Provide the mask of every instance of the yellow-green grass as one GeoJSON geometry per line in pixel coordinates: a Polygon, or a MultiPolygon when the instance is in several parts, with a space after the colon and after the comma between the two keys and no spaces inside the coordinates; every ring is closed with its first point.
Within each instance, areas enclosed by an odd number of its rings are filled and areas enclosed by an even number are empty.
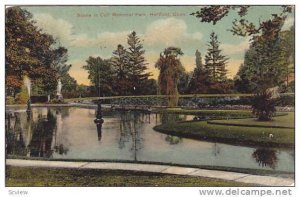
{"type": "MultiPolygon", "coordinates": [[[[184,122],[176,122],[168,123],[160,125],[154,127],[155,130],[168,134],[191,138],[196,139],[236,144],[254,145],[271,146],[293,147],[295,138],[294,139],[294,134],[295,130],[288,128],[272,128],[256,127],[238,126],[224,125],[210,124],[206,121],[188,121],[184,122]],[[269,137],[271,133],[273,137],[269,137]]],[[[283,118],[283,122],[288,117],[280,116],[275,119],[283,118]]]]}
{"type": "Polygon", "coordinates": [[[157,186],[226,186],[226,187],[233,186],[251,186],[250,184],[238,183],[238,182],[207,178],[175,175],[171,175],[155,173],[131,171],[111,170],[104,170],[82,169],[78,170],[72,169],[57,169],[25,167],[17,167],[7,166],[6,171],[6,176],[5,178],[7,187],[11,187],[15,186],[19,187],[26,186],[75,186],[79,187],[90,186],[106,187],[115,186],[157,186]]]}
{"type": "Polygon", "coordinates": [[[216,124],[230,125],[241,126],[260,127],[269,127],[274,128],[278,127],[285,128],[294,128],[295,126],[295,116],[294,112],[290,112],[286,114],[288,115],[283,116],[279,116],[275,117],[270,121],[258,121],[254,118],[239,119],[221,120],[215,120],[209,121],[209,123],[216,124]]]}

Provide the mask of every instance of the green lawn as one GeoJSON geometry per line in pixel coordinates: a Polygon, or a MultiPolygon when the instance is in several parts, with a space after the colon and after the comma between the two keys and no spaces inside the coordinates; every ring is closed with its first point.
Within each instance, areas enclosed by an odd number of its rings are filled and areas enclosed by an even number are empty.
{"type": "Polygon", "coordinates": [[[208,121],[213,124],[215,123],[227,125],[247,126],[254,126],[273,127],[277,127],[294,128],[295,120],[295,116],[294,112],[290,112],[286,114],[288,115],[282,116],[274,117],[272,121],[257,121],[253,118],[243,119],[239,119],[221,120],[216,120],[208,121]]]}
{"type": "Polygon", "coordinates": [[[193,109],[195,110],[176,108],[168,108],[166,109],[158,109],[157,112],[164,113],[181,114],[194,115],[201,116],[209,118],[216,118],[220,119],[233,118],[249,118],[254,116],[250,110],[205,110],[193,109]]]}
{"type": "Polygon", "coordinates": [[[112,170],[86,170],[82,169],[78,170],[70,169],[56,169],[24,167],[18,167],[6,166],[6,187],[17,186],[17,187],[30,186],[77,186],[79,187],[86,186],[155,186],[220,186],[224,187],[252,186],[248,184],[245,184],[232,181],[226,181],[215,179],[196,177],[173,175],[169,175],[156,173],[112,170]]]}
{"type": "MultiPolygon", "coordinates": [[[[235,144],[259,145],[270,146],[287,146],[294,147],[294,129],[284,128],[274,128],[254,127],[238,126],[224,125],[208,124],[207,121],[187,121],[185,122],[175,122],[156,126],[154,129],[161,132],[169,134],[174,135],[196,139],[206,139],[204,140],[223,142],[235,144]],[[273,134],[273,138],[269,138],[269,134],[273,134]]],[[[289,114],[289,116],[280,116],[275,119],[282,124],[290,124],[288,123],[293,121],[288,119],[293,115],[289,114]]],[[[263,122],[260,122],[256,124],[263,124],[263,122]]],[[[239,120],[229,120],[232,121],[241,121],[239,120]]],[[[251,121],[257,122],[256,121],[251,119],[251,121]]]]}

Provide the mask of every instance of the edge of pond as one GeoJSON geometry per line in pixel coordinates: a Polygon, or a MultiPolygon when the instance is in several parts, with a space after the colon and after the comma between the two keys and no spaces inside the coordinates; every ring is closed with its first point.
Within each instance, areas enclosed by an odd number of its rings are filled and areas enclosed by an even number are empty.
{"type": "Polygon", "coordinates": [[[153,129],[158,132],[165,134],[172,135],[179,137],[187,138],[197,140],[204,140],[208,142],[218,142],[227,144],[231,145],[242,146],[246,146],[255,147],[259,146],[263,147],[280,148],[295,148],[295,144],[284,143],[266,142],[256,142],[251,140],[247,140],[239,141],[240,140],[230,138],[214,137],[200,136],[199,134],[191,133],[183,133],[166,129],[158,128],[162,125],[156,125],[158,126],[154,126],[153,129]]]}

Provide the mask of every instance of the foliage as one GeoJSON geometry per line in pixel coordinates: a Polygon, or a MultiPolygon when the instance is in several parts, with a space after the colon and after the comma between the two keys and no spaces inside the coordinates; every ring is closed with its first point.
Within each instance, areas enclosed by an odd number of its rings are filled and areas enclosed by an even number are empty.
{"type": "Polygon", "coordinates": [[[155,67],[159,69],[160,71],[158,83],[159,83],[159,90],[160,94],[162,94],[167,95],[168,99],[168,105],[169,107],[173,107],[177,105],[178,99],[178,91],[177,87],[179,80],[180,76],[184,71],[184,69],[182,65],[178,56],[183,55],[183,53],[180,48],[172,47],[168,47],[170,48],[165,49],[163,53],[160,54],[160,58],[158,60],[155,65],[155,67]]]}
{"type": "Polygon", "coordinates": [[[42,30],[35,26],[35,22],[32,18],[31,13],[16,6],[14,7],[10,7],[6,9],[5,34],[5,59],[6,85],[10,92],[17,92],[20,88],[23,76],[26,75],[32,80],[36,80],[41,83],[39,85],[43,91],[53,94],[56,89],[56,81],[57,77],[62,75],[67,72],[70,66],[64,65],[67,59],[67,49],[55,46],[56,41],[51,35],[43,33],[42,30]]]}
{"type": "MultiPolygon", "coordinates": [[[[250,22],[243,17],[247,15],[248,11],[253,6],[243,5],[236,6],[228,5],[220,5],[222,6],[214,5],[210,6],[203,6],[200,10],[190,14],[198,18],[203,22],[213,23],[214,25],[219,21],[229,14],[230,11],[237,11],[240,18],[239,20],[235,19],[233,23],[232,27],[230,31],[235,35],[242,36],[252,36],[261,33],[263,29],[268,28],[270,29],[269,36],[272,36],[274,28],[273,30],[272,26],[277,22],[269,20],[260,22],[257,27],[254,22],[250,22]]],[[[273,16],[278,17],[282,19],[286,19],[286,14],[292,12],[295,6],[289,5],[282,5],[282,10],[280,14],[273,14],[273,16]]]]}
{"type": "Polygon", "coordinates": [[[147,64],[144,56],[145,52],[142,45],[140,40],[135,31],[132,32],[132,33],[128,35],[128,37],[127,42],[129,46],[127,54],[128,58],[129,70],[129,75],[128,77],[132,83],[131,86],[134,87],[129,89],[132,90],[131,95],[136,95],[145,94],[144,88],[148,79],[150,75],[150,73],[146,72],[147,68],[147,64]]]}
{"type": "Polygon", "coordinates": [[[252,42],[246,58],[245,56],[244,66],[249,71],[246,78],[236,78],[239,80],[249,80],[252,91],[256,94],[253,105],[253,113],[257,115],[259,120],[271,119],[272,114],[275,110],[275,105],[266,90],[275,86],[280,86],[283,82],[285,77],[289,77],[288,70],[290,69],[283,69],[289,67],[288,62],[289,54],[293,54],[293,49],[291,52],[283,50],[284,46],[289,46],[280,41],[280,32],[288,13],[293,12],[293,6],[288,5],[284,5],[281,14],[272,14],[272,18],[264,21],[260,22],[258,26],[251,22],[247,21],[244,17],[247,13],[249,6],[246,7],[242,6],[203,6],[200,11],[191,14],[201,19],[202,22],[213,22],[213,24],[220,20],[228,14],[230,10],[239,9],[238,13],[240,17],[240,20],[234,20],[231,31],[234,35],[243,36],[252,36],[252,42]]]}
{"type": "Polygon", "coordinates": [[[253,114],[255,114],[259,121],[266,121],[271,120],[276,110],[275,108],[276,102],[276,100],[271,98],[271,94],[266,92],[263,93],[255,95],[253,99],[252,110],[253,108],[253,114]]]}
{"type": "MultiPolygon", "coordinates": [[[[247,64],[241,64],[237,73],[234,79],[234,86],[237,91],[243,93],[249,93],[253,92],[254,88],[251,83],[250,79],[248,79],[248,70],[251,68],[247,66],[249,65],[247,64]]],[[[245,59],[246,61],[247,57],[251,51],[249,50],[248,50],[245,55],[245,59]]]]}
{"type": "Polygon", "coordinates": [[[77,81],[67,73],[68,74],[63,75],[61,78],[61,82],[63,86],[62,90],[62,94],[65,95],[65,93],[73,93],[77,91],[77,81]]]}
{"type": "Polygon", "coordinates": [[[201,54],[197,49],[195,53],[196,59],[196,66],[193,72],[193,74],[189,84],[189,93],[207,93],[208,91],[208,78],[207,73],[202,62],[202,59],[201,54]]]}
{"type": "Polygon", "coordinates": [[[16,91],[20,89],[23,83],[22,82],[22,78],[21,80],[18,76],[14,75],[6,75],[5,79],[6,89],[6,94],[9,95],[15,96],[16,91]]]}
{"type": "Polygon", "coordinates": [[[118,81],[118,83],[113,84],[115,85],[114,89],[118,90],[118,93],[121,95],[129,95],[133,88],[132,83],[129,77],[130,70],[129,59],[127,54],[127,50],[120,44],[116,47],[118,48],[114,51],[113,52],[113,56],[111,59],[110,63],[114,68],[116,71],[115,76],[118,81]]]}
{"type": "Polygon", "coordinates": [[[11,96],[7,96],[5,99],[5,103],[6,105],[10,105],[15,104],[15,98],[11,96]]]}
{"type": "Polygon", "coordinates": [[[221,54],[221,50],[219,49],[220,43],[217,36],[213,31],[210,35],[210,41],[208,45],[209,48],[207,50],[207,55],[205,55],[205,65],[204,65],[208,75],[212,83],[224,82],[226,79],[227,69],[225,68],[228,58],[221,54]]]}
{"type": "Polygon", "coordinates": [[[178,86],[178,90],[179,94],[185,94],[189,93],[189,87],[190,89],[189,85],[193,74],[191,73],[186,72],[182,72],[179,78],[178,86]]]}
{"type": "Polygon", "coordinates": [[[55,70],[51,68],[47,68],[41,67],[37,69],[36,76],[36,77],[39,81],[40,79],[40,88],[44,94],[54,95],[56,91],[58,82],[58,76],[55,70]]]}
{"type": "Polygon", "coordinates": [[[21,90],[20,92],[16,94],[15,101],[16,104],[26,104],[29,98],[28,92],[26,87],[24,86],[26,85],[22,85],[21,90]]]}
{"type": "Polygon", "coordinates": [[[105,60],[100,57],[92,57],[90,56],[86,61],[86,66],[85,64],[82,68],[88,71],[88,80],[89,78],[92,85],[93,85],[97,93],[97,97],[100,93],[102,96],[107,95],[105,96],[114,94],[113,90],[113,86],[112,82],[114,81],[113,79],[114,71],[108,60],[105,60]]]}

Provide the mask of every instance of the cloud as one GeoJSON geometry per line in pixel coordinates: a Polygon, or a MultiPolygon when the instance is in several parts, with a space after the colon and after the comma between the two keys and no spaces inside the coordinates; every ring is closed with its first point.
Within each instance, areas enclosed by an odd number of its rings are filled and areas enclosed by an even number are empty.
{"type": "Polygon", "coordinates": [[[282,30],[289,30],[291,26],[295,25],[294,24],[294,17],[288,17],[285,21],[284,26],[283,24],[282,30]]]}
{"type": "Polygon", "coordinates": [[[225,55],[232,55],[244,53],[249,47],[249,41],[247,40],[242,42],[241,42],[238,44],[221,44],[220,48],[222,49],[225,55]]]}
{"type": "Polygon", "coordinates": [[[71,40],[72,40],[74,36],[73,33],[73,25],[67,21],[62,19],[57,19],[52,16],[53,15],[45,14],[34,14],[33,18],[36,23],[37,26],[42,29],[42,31],[51,35],[58,39],[63,45],[69,45],[70,41],[71,40]]]}
{"type": "Polygon", "coordinates": [[[47,14],[35,14],[34,17],[37,26],[42,29],[42,31],[49,34],[53,36],[60,41],[63,45],[68,46],[81,48],[90,47],[97,47],[101,46],[106,47],[116,47],[120,43],[126,43],[127,39],[127,35],[131,32],[130,31],[116,32],[104,32],[97,35],[97,37],[90,37],[86,34],[74,34],[74,26],[69,22],[63,19],[55,18],[51,15],[47,14]]]}
{"type": "Polygon", "coordinates": [[[187,31],[187,26],[184,20],[177,19],[173,18],[168,18],[166,19],[160,19],[153,22],[146,28],[146,31],[144,37],[143,35],[145,46],[159,47],[176,46],[178,46],[189,45],[193,43],[198,42],[202,39],[203,36],[201,32],[189,33],[187,31]]]}
{"type": "Polygon", "coordinates": [[[97,47],[101,46],[104,48],[108,47],[112,47],[115,48],[118,44],[127,42],[127,36],[130,32],[125,31],[123,32],[104,32],[100,34],[98,34],[96,38],[91,38],[84,34],[73,36],[73,38],[71,41],[70,45],[73,47],[97,47]]]}

